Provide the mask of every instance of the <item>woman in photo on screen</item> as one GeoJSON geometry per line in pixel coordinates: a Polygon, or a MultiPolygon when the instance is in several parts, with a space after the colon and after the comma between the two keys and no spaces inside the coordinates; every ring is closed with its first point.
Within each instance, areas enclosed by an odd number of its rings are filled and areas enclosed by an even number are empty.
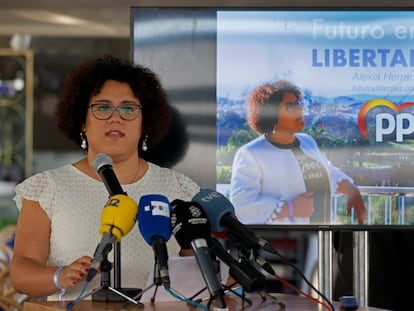
{"type": "MultiPolygon", "coordinates": [[[[234,205],[236,215],[241,222],[248,224],[308,224],[312,223],[323,224],[330,224],[330,200],[333,193],[339,192],[347,195],[347,206],[349,216],[353,207],[359,223],[363,223],[366,217],[366,212],[363,200],[358,189],[353,183],[351,178],[334,166],[320,150],[315,140],[310,136],[302,132],[305,125],[303,117],[302,96],[301,90],[291,82],[283,80],[261,84],[252,90],[247,100],[247,120],[250,127],[260,136],[239,148],[233,161],[230,194],[230,199],[234,205]]],[[[352,249],[341,254],[352,258],[352,249]]]]}
{"type": "Polygon", "coordinates": [[[302,96],[301,90],[291,82],[284,80],[273,82],[265,83],[252,90],[247,101],[247,120],[250,127],[260,136],[239,148],[235,156],[232,167],[230,198],[235,207],[235,213],[240,221],[247,224],[303,224],[316,223],[323,224],[330,223],[330,207],[331,195],[338,192],[347,195],[347,202],[348,214],[354,209],[358,221],[361,225],[366,217],[366,211],[362,197],[359,190],[350,177],[333,165],[319,149],[316,142],[311,136],[301,132],[305,125],[303,117],[302,96]]]}
{"type": "MultiPolygon", "coordinates": [[[[248,121],[251,128],[262,136],[240,148],[234,160],[231,184],[231,200],[235,207],[235,212],[239,220],[247,224],[290,224],[288,200],[293,204],[292,221],[306,223],[326,221],[322,215],[328,216],[329,207],[320,206],[325,200],[321,197],[314,196],[319,192],[326,196],[337,191],[346,194],[348,208],[354,208],[358,223],[362,224],[366,218],[366,210],[360,194],[350,178],[333,166],[320,151],[315,141],[308,135],[300,133],[304,126],[300,89],[290,82],[281,80],[271,83],[264,83],[253,90],[247,102],[248,121]],[[309,177],[317,174],[318,168],[323,168],[322,179],[310,189],[311,182],[306,180],[305,172],[309,177]],[[319,210],[319,218],[314,218],[319,210]],[[327,190],[325,184],[330,186],[327,190]]],[[[411,288],[404,285],[401,279],[402,275],[408,280],[413,279],[412,258],[406,255],[408,250],[414,249],[413,231],[375,230],[369,233],[369,268],[368,281],[369,293],[368,302],[369,306],[397,310],[408,310],[412,309],[411,288]]],[[[334,245],[338,258],[338,269],[333,286],[333,299],[338,300],[341,295],[353,295],[353,233],[348,231],[336,231],[334,235],[334,245]]]]}
{"type": "MultiPolygon", "coordinates": [[[[171,108],[168,103],[166,94],[156,74],[147,68],[107,55],[100,58],[86,61],[73,69],[66,78],[62,94],[57,105],[56,114],[58,128],[72,141],[85,150],[85,156],[76,162],[35,174],[16,186],[15,200],[19,213],[11,272],[12,284],[16,290],[31,297],[45,297],[49,300],[57,300],[62,289],[66,292],[62,299],[69,300],[78,298],[92,261],[94,252],[102,237],[99,233],[101,226],[101,214],[109,195],[100,176],[93,166],[93,160],[97,154],[104,153],[112,158],[114,171],[124,191],[138,203],[143,194],[163,194],[170,202],[175,199],[189,201],[201,189],[193,180],[183,174],[145,160],[147,152],[159,145],[167,134],[171,120],[171,108]]],[[[144,288],[149,274],[154,270],[154,252],[142,237],[136,224],[133,229],[122,238],[121,256],[122,260],[121,284],[123,288],[144,288]]],[[[171,239],[167,243],[169,256],[177,256],[180,250],[175,240],[171,239]]],[[[100,287],[100,274],[92,279],[87,291],[100,287]]],[[[107,258],[113,263],[112,251],[107,258]]]]}

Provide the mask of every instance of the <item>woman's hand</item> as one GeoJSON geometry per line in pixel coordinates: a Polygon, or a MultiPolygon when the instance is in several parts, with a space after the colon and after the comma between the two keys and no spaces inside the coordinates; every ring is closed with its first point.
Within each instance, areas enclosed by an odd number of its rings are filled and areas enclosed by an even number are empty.
{"type": "Polygon", "coordinates": [[[366,209],[363,201],[362,196],[358,188],[347,180],[344,180],[339,183],[338,187],[338,191],[346,195],[347,195],[347,204],[348,216],[350,216],[352,212],[352,208],[354,208],[356,215],[359,224],[363,224],[366,218],[366,209]]]}
{"type": "Polygon", "coordinates": [[[66,289],[70,289],[76,286],[80,282],[85,280],[89,270],[89,268],[94,259],[88,256],[84,256],[79,258],[73,262],[69,265],[64,267],[59,274],[58,279],[60,286],[66,289]]]}
{"type": "Polygon", "coordinates": [[[295,197],[292,201],[294,212],[294,217],[306,218],[310,218],[314,212],[314,201],[313,196],[314,192],[310,192],[306,192],[295,197]]]}

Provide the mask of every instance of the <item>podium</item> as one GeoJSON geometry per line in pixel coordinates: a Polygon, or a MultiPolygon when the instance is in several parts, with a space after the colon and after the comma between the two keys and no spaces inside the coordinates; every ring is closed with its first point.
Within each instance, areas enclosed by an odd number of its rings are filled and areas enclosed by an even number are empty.
{"type": "MultiPolygon", "coordinates": [[[[73,308],[74,311],[105,311],[126,310],[177,311],[194,310],[194,306],[187,305],[186,303],[180,301],[158,302],[153,303],[149,302],[144,302],[144,308],[131,304],[125,308],[123,303],[113,302],[99,302],[88,300],[84,300],[77,303],[73,308]]],[[[252,305],[245,303],[238,297],[234,296],[226,296],[226,303],[229,311],[253,310],[260,311],[273,311],[282,310],[274,300],[270,299],[263,300],[258,294],[246,294],[252,301],[252,305]]],[[[286,305],[285,310],[294,311],[318,311],[322,310],[322,306],[304,297],[279,293],[271,294],[276,297],[279,303],[286,305]]],[[[24,302],[23,311],[60,311],[65,310],[69,301],[49,301],[47,302],[24,302]]],[[[384,309],[369,307],[359,307],[357,311],[387,311],[384,309]]],[[[339,302],[333,302],[336,311],[342,310],[339,302]]]]}

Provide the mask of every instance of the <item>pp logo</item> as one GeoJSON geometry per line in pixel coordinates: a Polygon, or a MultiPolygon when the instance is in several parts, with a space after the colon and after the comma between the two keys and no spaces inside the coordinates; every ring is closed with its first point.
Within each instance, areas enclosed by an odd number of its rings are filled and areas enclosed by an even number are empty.
{"type": "Polygon", "coordinates": [[[358,126],[362,135],[368,138],[368,132],[366,128],[366,118],[369,111],[377,107],[386,107],[396,112],[396,114],[386,113],[378,113],[375,117],[375,132],[376,142],[382,142],[384,135],[388,135],[395,132],[396,142],[402,142],[405,135],[413,134],[414,130],[414,116],[410,113],[401,112],[406,108],[414,106],[414,103],[408,102],[397,105],[390,101],[385,99],[375,99],[367,102],[360,109],[358,116],[358,126]]]}

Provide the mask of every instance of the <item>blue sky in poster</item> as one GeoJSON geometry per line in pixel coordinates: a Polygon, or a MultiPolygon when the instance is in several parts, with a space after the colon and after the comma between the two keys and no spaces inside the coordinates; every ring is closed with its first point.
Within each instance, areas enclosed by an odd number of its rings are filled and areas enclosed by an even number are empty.
{"type": "Polygon", "coordinates": [[[414,11],[311,11],[220,11],[217,16],[217,96],[237,99],[243,98],[248,91],[262,82],[282,78],[290,80],[301,87],[312,90],[313,96],[329,97],[368,94],[372,97],[391,98],[397,103],[406,101],[414,92],[414,11]]]}

